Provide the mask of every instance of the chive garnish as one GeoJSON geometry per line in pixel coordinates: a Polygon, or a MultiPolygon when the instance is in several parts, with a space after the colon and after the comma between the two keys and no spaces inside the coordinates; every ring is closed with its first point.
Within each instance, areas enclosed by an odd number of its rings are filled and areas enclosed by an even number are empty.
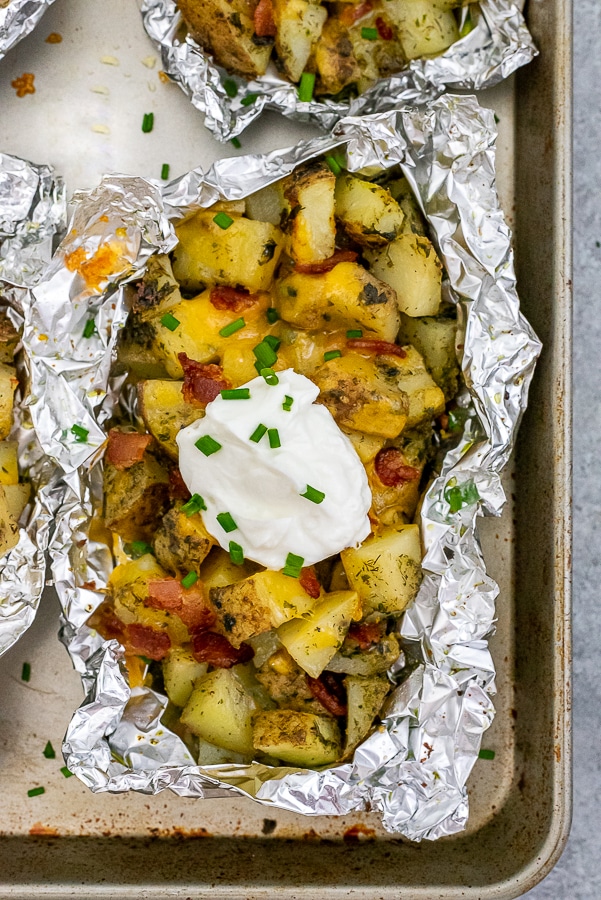
{"type": "Polygon", "coordinates": [[[328,361],[342,356],[341,350],[331,350],[333,351],[328,351],[324,353],[324,361],[328,361]]]}
{"type": "Polygon", "coordinates": [[[135,541],[124,545],[124,551],[135,560],[148,553],[152,553],[152,547],[146,541],[135,541]]]}
{"type": "Polygon", "coordinates": [[[298,578],[300,575],[302,567],[304,562],[304,558],[289,552],[286,559],[286,563],[282,571],[282,573],[290,577],[298,578]]]}
{"type": "Polygon", "coordinates": [[[88,319],[84,327],[83,333],[83,337],[88,339],[93,336],[96,330],[95,319],[91,318],[92,319],[88,319]]]}
{"type": "Polygon", "coordinates": [[[454,514],[466,506],[472,505],[478,501],[480,497],[478,489],[472,481],[468,481],[462,485],[457,485],[446,489],[444,493],[444,497],[450,508],[450,513],[454,514]]]}
{"type": "Polygon", "coordinates": [[[459,36],[462,38],[466,37],[474,28],[474,23],[471,16],[471,10],[468,9],[467,15],[464,23],[460,30],[459,36]]]}
{"type": "Polygon", "coordinates": [[[223,446],[207,434],[194,443],[199,451],[203,453],[207,457],[219,451],[223,446]]]}
{"type": "Polygon", "coordinates": [[[242,565],[244,562],[244,555],[243,548],[238,544],[236,542],[230,541],[229,546],[229,553],[231,561],[236,565],[242,565]]]}
{"type": "Polygon", "coordinates": [[[181,584],[185,589],[189,589],[198,581],[198,577],[197,573],[193,571],[189,571],[184,578],[181,579],[181,584]]]}
{"type": "Polygon", "coordinates": [[[492,760],[495,758],[496,754],[494,750],[486,749],[480,749],[478,756],[481,759],[492,760]]]}
{"type": "Polygon", "coordinates": [[[375,41],[378,37],[378,32],[377,28],[367,27],[363,27],[361,30],[361,37],[366,40],[375,41]]]}
{"type": "Polygon", "coordinates": [[[67,778],[71,777],[73,774],[66,766],[62,766],[60,770],[64,777],[67,778]]]}
{"type": "Polygon", "coordinates": [[[239,400],[250,399],[250,388],[239,388],[237,389],[225,389],[220,392],[222,399],[227,400],[239,400]]]}
{"type": "Polygon", "coordinates": [[[34,788],[28,790],[27,793],[28,797],[32,797],[44,794],[46,789],[42,786],[34,788]]]}
{"type": "Polygon", "coordinates": [[[160,320],[161,324],[169,330],[169,331],[173,332],[180,326],[180,321],[170,313],[167,313],[162,316],[160,320]]]}
{"type": "Polygon", "coordinates": [[[222,328],[219,332],[220,336],[224,337],[228,337],[245,327],[245,322],[244,318],[240,317],[222,328]]]}
{"type": "Polygon", "coordinates": [[[249,439],[251,441],[258,443],[267,432],[267,428],[264,424],[259,424],[255,430],[251,435],[249,439]]]}
{"type": "Polygon", "coordinates": [[[230,217],[226,212],[220,211],[213,218],[213,222],[219,227],[224,230],[226,230],[234,223],[234,219],[230,217]]]}
{"type": "Polygon", "coordinates": [[[282,405],[284,411],[291,411],[291,408],[294,401],[294,398],[288,395],[285,395],[285,399],[282,405]]]}
{"type": "Polygon", "coordinates": [[[301,496],[307,499],[316,504],[320,504],[325,498],[325,493],[318,490],[309,485],[308,484],[306,490],[301,496]]]}
{"type": "Polygon", "coordinates": [[[363,331],[360,329],[348,329],[345,336],[349,339],[355,339],[363,337],[363,331]]]}
{"type": "Polygon", "coordinates": [[[279,383],[279,379],[272,368],[262,368],[260,371],[260,375],[262,376],[268,385],[273,386],[277,385],[279,383]]]}
{"type": "Polygon", "coordinates": [[[143,117],[142,128],[142,133],[149,133],[153,130],[154,120],[154,112],[145,113],[143,117]]]}
{"type": "Polygon", "coordinates": [[[199,511],[207,509],[205,502],[201,495],[194,493],[191,497],[181,508],[181,511],[188,517],[199,512],[199,511]]]}
{"type": "Polygon", "coordinates": [[[448,415],[448,430],[453,432],[462,430],[470,414],[469,410],[462,407],[458,407],[452,410],[449,410],[448,415]]]}
{"type": "Polygon", "coordinates": [[[281,340],[274,335],[267,335],[263,338],[263,342],[267,343],[271,347],[274,352],[277,352],[281,344],[281,340]]]}
{"type": "Polygon", "coordinates": [[[242,145],[240,141],[237,137],[233,137],[230,141],[233,146],[237,149],[240,149],[242,145]]]}
{"type": "Polygon", "coordinates": [[[56,755],[55,751],[50,741],[48,741],[43,751],[44,757],[48,759],[55,759],[56,755]]]}
{"type": "Polygon", "coordinates": [[[24,662],[22,666],[21,680],[25,682],[29,682],[31,675],[31,666],[28,662],[24,662]]]}
{"type": "Polygon", "coordinates": [[[279,314],[275,307],[269,307],[266,311],[266,316],[269,323],[273,324],[280,319],[279,314]]]}
{"type": "Polygon", "coordinates": [[[272,345],[264,339],[263,341],[253,348],[253,353],[260,368],[266,368],[270,367],[277,362],[278,357],[272,345]]]}
{"type": "Polygon", "coordinates": [[[253,104],[256,100],[258,96],[258,93],[252,93],[247,95],[240,101],[242,106],[249,106],[253,104]]]}
{"type": "Polygon", "coordinates": [[[281,447],[281,444],[278,429],[274,428],[268,430],[268,437],[270,446],[273,450],[281,447]]]}
{"type": "Polygon", "coordinates": [[[325,156],[326,162],[335,176],[341,175],[342,169],[335,158],[332,156],[325,156]]]}
{"type": "Polygon", "coordinates": [[[169,178],[170,169],[170,165],[166,163],[165,162],[162,166],[161,171],[161,179],[164,180],[168,180],[169,178]]]}
{"type": "Polygon", "coordinates": [[[224,80],[223,85],[224,89],[228,97],[233,98],[237,95],[238,91],[238,86],[233,80],[229,79],[225,81],[224,80]]]}
{"type": "Polygon", "coordinates": [[[314,73],[302,72],[298,90],[298,97],[301,102],[309,102],[312,100],[313,96],[315,81],[316,77],[314,73]]]}
{"type": "Polygon", "coordinates": [[[76,424],[71,427],[71,432],[75,437],[76,442],[86,443],[88,438],[89,432],[88,430],[79,425],[76,424]]]}
{"type": "Polygon", "coordinates": [[[232,516],[229,512],[224,512],[226,513],[221,513],[216,516],[217,521],[221,526],[226,533],[230,533],[238,528],[236,523],[232,516]]]}

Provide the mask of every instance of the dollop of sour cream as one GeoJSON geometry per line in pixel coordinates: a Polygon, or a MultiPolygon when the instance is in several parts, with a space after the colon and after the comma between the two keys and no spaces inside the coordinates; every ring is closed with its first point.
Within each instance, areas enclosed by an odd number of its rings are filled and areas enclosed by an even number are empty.
{"type": "Polygon", "coordinates": [[[224,550],[233,542],[241,547],[245,557],[273,570],[285,568],[289,553],[301,558],[306,567],[362,542],[371,531],[367,514],[372,502],[365,470],[350,441],[341,431],[325,406],[314,404],[320,390],[306,377],[289,369],[277,373],[278,383],[269,385],[261,375],[242,386],[250,393],[249,399],[224,399],[221,395],[207,405],[205,417],[182,429],[177,436],[180,472],[190,492],[201,496],[206,506],[201,514],[206,528],[224,550]],[[198,441],[209,453],[198,448],[198,441]],[[233,522],[223,517],[228,512],[233,522]]]}

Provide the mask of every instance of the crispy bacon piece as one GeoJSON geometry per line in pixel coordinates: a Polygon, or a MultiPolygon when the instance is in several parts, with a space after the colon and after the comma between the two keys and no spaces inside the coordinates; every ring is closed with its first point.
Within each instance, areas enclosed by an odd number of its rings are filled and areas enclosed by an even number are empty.
{"type": "Polygon", "coordinates": [[[130,624],[127,630],[128,643],[136,653],[143,655],[152,660],[159,661],[165,657],[171,648],[171,641],[168,634],[140,624],[130,624]]]}
{"type": "Polygon", "coordinates": [[[210,628],[216,622],[216,617],[212,608],[208,605],[201,588],[197,586],[187,589],[183,588],[181,582],[174,578],[165,578],[149,582],[149,594],[145,602],[146,606],[173,612],[180,618],[189,629],[193,631],[210,628]]]}
{"type": "Polygon", "coordinates": [[[377,17],[375,23],[376,27],[379,35],[382,40],[388,41],[393,39],[394,33],[391,27],[381,17],[377,17]]]}
{"type": "Polygon", "coordinates": [[[240,288],[234,288],[226,286],[214,286],[211,290],[209,298],[212,305],[219,310],[227,310],[233,312],[240,312],[252,306],[258,301],[259,297],[257,294],[250,294],[246,289],[240,288]]]}
{"type": "Polygon", "coordinates": [[[303,274],[321,274],[329,272],[338,264],[344,262],[354,262],[357,258],[358,254],[354,251],[350,250],[341,250],[339,249],[330,257],[326,259],[312,263],[302,263],[296,262],[294,271],[303,274]]]}
{"type": "Polygon", "coordinates": [[[144,454],[152,439],[152,435],[133,432],[123,432],[116,429],[110,429],[106,454],[107,461],[120,470],[128,469],[135,464],[142,461],[144,454]]]}
{"type": "Polygon", "coordinates": [[[250,645],[242,643],[238,649],[234,648],[224,636],[208,631],[200,631],[193,636],[193,653],[197,661],[206,662],[213,666],[221,668],[230,668],[235,664],[248,662],[254,655],[254,651],[250,645]]]}
{"type": "Polygon", "coordinates": [[[182,394],[185,401],[195,406],[203,406],[215,399],[222,389],[230,388],[231,384],[223,375],[222,367],[213,364],[205,365],[189,358],[184,352],[178,354],[178,358],[184,372],[184,381],[182,389],[182,394]]]}
{"type": "Polygon", "coordinates": [[[307,675],[306,678],[307,685],[311,693],[321,704],[330,713],[335,716],[345,716],[347,711],[346,694],[344,687],[334,674],[329,672],[322,672],[319,678],[315,679],[307,675]]]}
{"type": "Polygon", "coordinates": [[[316,599],[320,596],[321,590],[321,586],[316,574],[314,567],[311,567],[302,568],[299,580],[300,585],[307,594],[314,599],[316,599]]]}
{"type": "Polygon", "coordinates": [[[186,501],[190,498],[191,494],[184,481],[178,467],[172,467],[169,472],[169,495],[171,500],[181,500],[186,501]]]}
{"type": "Polygon", "coordinates": [[[401,347],[393,343],[375,339],[359,338],[347,339],[347,347],[352,350],[370,353],[377,355],[392,355],[401,358],[406,358],[406,351],[401,347]]]}
{"type": "Polygon", "coordinates": [[[384,634],[385,628],[385,624],[381,622],[374,622],[372,623],[351,623],[348,633],[348,637],[357,642],[361,650],[367,650],[374,644],[378,643],[384,634]]]}
{"type": "Polygon", "coordinates": [[[347,26],[351,26],[358,20],[372,11],[373,7],[371,0],[366,0],[366,2],[356,5],[348,4],[343,10],[339,18],[341,23],[347,26]]]}
{"type": "Polygon", "coordinates": [[[375,470],[378,477],[383,484],[390,487],[395,487],[419,479],[421,475],[419,470],[406,464],[402,452],[395,448],[387,448],[379,451],[375,459],[375,470]]]}
{"type": "Polygon", "coordinates": [[[260,0],[253,15],[254,31],[258,37],[276,37],[276,31],[272,0],[260,0]]]}
{"type": "Polygon", "coordinates": [[[179,611],[182,607],[182,600],[183,588],[180,582],[174,578],[164,578],[155,581],[151,581],[148,586],[148,596],[145,601],[145,605],[162,610],[179,611]]]}

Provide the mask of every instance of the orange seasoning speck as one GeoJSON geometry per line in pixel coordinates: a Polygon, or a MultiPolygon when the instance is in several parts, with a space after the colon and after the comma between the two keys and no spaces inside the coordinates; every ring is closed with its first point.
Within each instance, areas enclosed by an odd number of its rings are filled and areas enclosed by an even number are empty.
{"type": "Polygon", "coordinates": [[[50,44],[57,44],[61,43],[63,39],[61,34],[56,32],[51,32],[46,39],[46,42],[50,44]]]}
{"type": "Polygon", "coordinates": [[[121,256],[117,249],[108,244],[99,247],[95,254],[87,260],[85,250],[81,247],[65,256],[65,263],[69,271],[77,271],[82,277],[90,289],[96,292],[100,291],[101,287],[115,271],[121,256]]]}
{"type": "Polygon", "coordinates": [[[18,97],[22,97],[26,95],[35,93],[34,80],[35,77],[33,73],[23,73],[23,75],[16,77],[11,83],[11,85],[15,90],[18,97]]]}

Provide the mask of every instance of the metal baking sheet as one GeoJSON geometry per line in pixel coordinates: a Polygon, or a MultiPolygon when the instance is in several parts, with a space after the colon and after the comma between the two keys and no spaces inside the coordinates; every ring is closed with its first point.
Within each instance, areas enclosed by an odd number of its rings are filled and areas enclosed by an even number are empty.
{"type": "MultiPolygon", "coordinates": [[[[497,633],[490,644],[498,666],[497,716],[485,744],[496,752],[495,760],[479,762],[470,781],[471,819],[466,834],[432,844],[414,845],[382,833],[375,815],[309,819],[279,811],[267,820],[263,809],[244,799],[192,801],[169,795],[92,795],[75,778],[63,779],[60,760],[42,756],[48,739],[58,748],[72,711],[81,699],[80,682],[56,636],[58,605],[49,591],[33,629],[0,662],[0,771],[4,774],[0,834],[0,897],[154,898],[273,898],[397,898],[411,900],[514,898],[532,886],[558,858],[569,828],[569,439],[569,89],[569,4],[560,0],[530,2],[529,23],[543,56],[526,70],[481,98],[499,116],[499,175],[501,199],[514,232],[523,308],[545,346],[521,432],[514,468],[504,479],[511,501],[500,520],[484,520],[480,531],[490,572],[500,585],[497,633]],[[31,682],[20,681],[22,662],[32,664],[31,682]],[[45,786],[45,794],[28,799],[28,788],[45,786]]],[[[137,10],[117,0],[64,0],[50,9],[41,28],[0,64],[0,107],[7,122],[3,150],[48,161],[66,176],[69,188],[92,186],[102,172],[119,170],[157,176],[163,163],[170,162],[172,176],[235,151],[212,142],[176,87],[158,79],[159,62],[141,29],[137,10]],[[9,81],[26,70],[36,73],[36,94],[17,99],[9,81]],[[153,110],[156,128],[149,136],[141,133],[142,115],[153,110]],[[45,44],[46,30],[63,34],[62,44],[45,44]]],[[[243,152],[259,152],[291,143],[312,131],[269,116],[243,136],[243,152]]]]}

